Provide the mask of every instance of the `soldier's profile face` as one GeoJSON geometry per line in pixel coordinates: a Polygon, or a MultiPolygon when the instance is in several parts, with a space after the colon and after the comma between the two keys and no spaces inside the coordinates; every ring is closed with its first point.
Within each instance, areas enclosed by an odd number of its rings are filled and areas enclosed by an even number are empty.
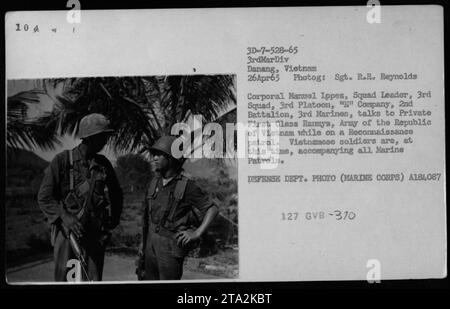
{"type": "Polygon", "coordinates": [[[109,134],[105,133],[101,133],[92,136],[88,138],[87,144],[89,148],[89,152],[93,153],[97,153],[101,151],[104,147],[106,144],[108,140],[109,134]]]}
{"type": "Polygon", "coordinates": [[[155,151],[152,154],[151,165],[152,163],[152,168],[156,171],[163,171],[168,169],[169,165],[169,161],[167,157],[163,152],[155,151]]]}

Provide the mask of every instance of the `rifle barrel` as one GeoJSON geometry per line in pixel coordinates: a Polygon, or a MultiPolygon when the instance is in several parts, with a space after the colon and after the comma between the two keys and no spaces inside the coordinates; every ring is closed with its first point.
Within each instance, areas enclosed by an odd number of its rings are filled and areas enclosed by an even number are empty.
{"type": "Polygon", "coordinates": [[[92,281],[89,276],[87,270],[87,264],[84,258],[83,252],[82,251],[80,247],[76,238],[73,233],[70,233],[69,237],[71,246],[76,256],[80,263],[80,265],[88,281],[92,281]]]}

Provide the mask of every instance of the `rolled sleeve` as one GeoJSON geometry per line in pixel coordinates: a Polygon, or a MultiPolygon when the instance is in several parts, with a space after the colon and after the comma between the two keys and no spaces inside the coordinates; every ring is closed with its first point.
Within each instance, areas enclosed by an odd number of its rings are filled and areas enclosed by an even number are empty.
{"type": "Polygon", "coordinates": [[[189,181],[185,194],[186,202],[191,205],[194,210],[200,221],[204,221],[203,220],[208,210],[208,209],[216,205],[206,192],[199,187],[195,182],[189,181]]]}

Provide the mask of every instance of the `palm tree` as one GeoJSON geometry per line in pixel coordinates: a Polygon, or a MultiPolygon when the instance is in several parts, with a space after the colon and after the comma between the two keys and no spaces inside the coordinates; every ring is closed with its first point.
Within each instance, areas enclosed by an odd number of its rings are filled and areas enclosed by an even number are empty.
{"type": "Polygon", "coordinates": [[[104,114],[110,119],[112,127],[116,130],[116,134],[112,138],[111,143],[114,149],[119,150],[128,150],[137,148],[140,141],[145,135],[151,137],[155,135],[155,131],[152,127],[148,125],[149,120],[145,112],[142,107],[138,102],[143,101],[142,88],[134,84],[134,78],[106,78],[77,78],[48,80],[43,83],[45,91],[50,87],[56,87],[59,83],[63,83],[63,96],[57,96],[55,105],[51,113],[45,116],[40,119],[41,123],[50,123],[55,126],[58,135],[71,134],[77,134],[79,121],[86,115],[95,112],[104,114]]]}
{"type": "Polygon", "coordinates": [[[43,91],[37,90],[32,90],[30,91],[21,92],[7,98],[7,153],[9,157],[13,154],[15,149],[24,148],[32,150],[37,147],[46,150],[50,150],[60,143],[55,133],[55,127],[50,123],[44,123],[39,119],[29,119],[27,115],[29,105],[36,104],[40,102],[39,96],[45,94],[43,91]]]}
{"type": "Polygon", "coordinates": [[[234,84],[234,77],[219,75],[203,75],[199,76],[139,77],[114,77],[80,78],[45,80],[43,84],[44,91],[63,82],[63,95],[57,98],[57,102],[52,112],[40,119],[40,123],[54,126],[60,135],[67,133],[72,134],[77,133],[79,121],[89,113],[98,112],[107,116],[116,132],[111,140],[110,146],[117,151],[128,151],[139,150],[143,151],[159,137],[170,132],[172,125],[178,122],[185,122],[191,115],[202,114],[205,121],[214,121],[232,104],[236,103],[234,84]]]}

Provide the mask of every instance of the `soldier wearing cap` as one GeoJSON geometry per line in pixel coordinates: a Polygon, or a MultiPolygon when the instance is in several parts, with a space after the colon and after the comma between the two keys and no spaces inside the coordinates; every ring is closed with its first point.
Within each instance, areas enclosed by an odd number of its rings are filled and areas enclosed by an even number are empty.
{"type": "Polygon", "coordinates": [[[71,242],[73,235],[83,251],[86,268],[81,280],[102,280],[102,276],[105,248],[110,235],[110,230],[115,228],[119,224],[123,200],[122,192],[111,163],[102,155],[98,154],[104,147],[112,131],[109,127],[109,122],[104,115],[93,113],[82,118],[79,124],[78,136],[82,141],[78,146],[70,150],[66,150],[56,155],[46,170],[38,195],[38,203],[51,226],[51,242],[54,248],[55,272],[55,281],[67,281],[68,272],[73,265],[68,261],[76,258],[73,246],[71,242]]]}
{"type": "Polygon", "coordinates": [[[137,272],[139,279],[148,280],[179,280],[182,276],[184,259],[191,248],[195,247],[218,213],[218,209],[203,190],[191,179],[187,177],[182,168],[184,162],[183,158],[177,159],[172,155],[172,145],[177,138],[173,136],[163,136],[154,143],[150,150],[152,157],[152,166],[157,175],[151,181],[145,197],[143,221],[143,238],[140,250],[140,259],[144,265],[139,265],[137,272]]]}

